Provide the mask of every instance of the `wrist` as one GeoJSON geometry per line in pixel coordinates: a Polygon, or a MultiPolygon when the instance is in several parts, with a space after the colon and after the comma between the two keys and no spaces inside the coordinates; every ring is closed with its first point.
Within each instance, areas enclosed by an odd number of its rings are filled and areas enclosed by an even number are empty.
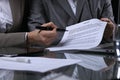
{"type": "Polygon", "coordinates": [[[33,43],[33,39],[31,38],[33,38],[31,32],[27,32],[27,42],[30,43],[28,44],[33,43]]]}

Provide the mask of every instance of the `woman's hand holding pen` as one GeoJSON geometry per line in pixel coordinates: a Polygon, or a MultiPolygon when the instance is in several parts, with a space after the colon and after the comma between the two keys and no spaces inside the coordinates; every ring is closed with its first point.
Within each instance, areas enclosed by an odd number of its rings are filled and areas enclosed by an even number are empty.
{"type": "Polygon", "coordinates": [[[50,27],[54,29],[47,31],[49,30],[39,30],[37,29],[33,31],[28,33],[28,37],[29,43],[35,43],[36,45],[36,43],[41,45],[44,46],[48,46],[56,39],[57,33],[56,31],[57,27],[53,22],[48,22],[50,23],[46,23],[40,26],[47,27],[49,26],[50,27]]]}

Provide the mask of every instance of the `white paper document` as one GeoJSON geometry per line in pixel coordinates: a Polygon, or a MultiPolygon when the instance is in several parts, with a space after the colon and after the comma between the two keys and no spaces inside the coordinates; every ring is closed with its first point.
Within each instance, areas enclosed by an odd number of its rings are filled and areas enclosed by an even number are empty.
{"type": "Polygon", "coordinates": [[[90,19],[92,20],[83,21],[85,22],[78,23],[74,25],[69,26],[65,29],[69,31],[66,31],[62,39],[58,45],[54,47],[51,47],[47,48],[51,51],[55,51],[66,50],[73,50],[88,49],[93,48],[99,45],[102,39],[105,28],[105,27],[107,23],[97,19],[90,19]]]}
{"type": "Polygon", "coordinates": [[[66,58],[69,59],[75,59],[82,60],[82,62],[78,63],[77,64],[86,68],[97,71],[100,70],[101,70],[107,67],[107,66],[102,56],[90,55],[79,54],[75,54],[65,53],[66,58]]]}
{"type": "Polygon", "coordinates": [[[41,72],[42,73],[52,70],[60,68],[66,66],[78,63],[79,62],[81,62],[81,60],[67,59],[56,59],[50,58],[36,57],[12,57],[11,59],[13,60],[11,60],[5,59],[7,60],[3,59],[0,59],[0,69],[16,70],[29,71],[41,72]],[[18,61],[19,60],[22,58],[23,59],[24,58],[25,61],[27,59],[31,61],[29,63],[25,62],[18,61]],[[15,61],[16,59],[17,61],[15,61]]]}

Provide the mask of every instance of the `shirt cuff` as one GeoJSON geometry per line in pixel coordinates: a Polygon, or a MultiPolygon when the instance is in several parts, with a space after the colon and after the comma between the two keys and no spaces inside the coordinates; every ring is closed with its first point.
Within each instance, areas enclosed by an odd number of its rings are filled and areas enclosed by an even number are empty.
{"type": "Polygon", "coordinates": [[[26,31],[25,35],[25,39],[26,43],[27,54],[29,51],[29,46],[30,48],[28,38],[28,33],[26,31]]]}

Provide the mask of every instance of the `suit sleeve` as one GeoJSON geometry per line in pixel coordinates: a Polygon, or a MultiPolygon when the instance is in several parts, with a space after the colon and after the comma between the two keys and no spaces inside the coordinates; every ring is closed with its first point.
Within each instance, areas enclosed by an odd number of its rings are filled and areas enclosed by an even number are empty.
{"type": "MultiPolygon", "coordinates": [[[[45,21],[46,13],[43,11],[45,11],[44,7],[43,0],[32,0],[30,4],[30,16],[28,18],[28,22],[29,30],[31,31],[35,29],[35,26],[40,25],[44,23],[45,23],[46,19],[45,21]]],[[[46,6],[47,6],[47,5],[46,4],[46,6]]]]}
{"type": "Polygon", "coordinates": [[[112,7],[111,0],[104,0],[104,5],[101,17],[107,18],[106,17],[110,19],[114,22],[114,18],[113,11],[112,7]]]}
{"type": "Polygon", "coordinates": [[[21,33],[23,32],[19,33],[0,33],[0,54],[3,53],[1,54],[6,53],[4,54],[11,53],[11,54],[15,53],[16,54],[25,52],[24,53],[28,50],[26,50],[26,46],[25,33],[21,33]]]}

